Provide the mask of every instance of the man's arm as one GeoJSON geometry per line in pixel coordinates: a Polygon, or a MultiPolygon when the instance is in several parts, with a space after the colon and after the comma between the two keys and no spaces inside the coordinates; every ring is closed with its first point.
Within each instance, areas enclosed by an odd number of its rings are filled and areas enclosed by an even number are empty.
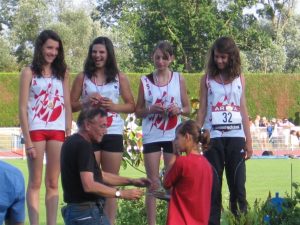
{"type": "Polygon", "coordinates": [[[111,185],[118,186],[124,186],[131,185],[139,187],[144,187],[149,186],[151,182],[149,179],[145,178],[137,178],[137,179],[125,177],[121,177],[121,176],[106,172],[102,171],[102,175],[104,183],[111,185]]]}
{"type": "MultiPolygon", "coordinates": [[[[92,193],[105,197],[116,197],[116,195],[117,189],[113,187],[110,187],[104,184],[97,182],[94,181],[93,174],[92,172],[80,172],[81,181],[83,186],[84,191],[88,193],[92,193]]],[[[120,194],[119,198],[133,200],[139,199],[143,194],[143,190],[137,189],[128,189],[126,190],[120,190],[120,194]]],[[[104,182],[108,184],[115,185],[122,185],[122,182],[129,184],[130,180],[129,178],[118,177],[120,176],[115,176],[120,178],[108,178],[111,176],[104,175],[103,178],[104,182]],[[105,182],[105,178],[104,177],[108,177],[107,180],[113,180],[116,182],[108,183],[110,182],[105,182]]],[[[102,173],[105,174],[105,172],[102,173]]],[[[132,179],[135,180],[137,179],[132,179]]]]}

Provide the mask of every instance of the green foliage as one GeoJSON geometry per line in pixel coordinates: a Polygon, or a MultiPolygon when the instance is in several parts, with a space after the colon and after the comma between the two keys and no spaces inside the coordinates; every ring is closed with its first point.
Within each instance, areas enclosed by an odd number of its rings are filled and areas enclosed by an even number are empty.
{"type": "Polygon", "coordinates": [[[16,71],[18,70],[18,66],[17,66],[15,57],[11,54],[11,51],[9,43],[1,36],[0,37],[0,47],[1,45],[0,54],[0,71],[8,71],[6,72],[16,71]]]}
{"type": "Polygon", "coordinates": [[[0,116],[1,120],[0,121],[0,126],[17,126],[19,125],[18,114],[18,103],[19,77],[15,73],[11,74],[7,73],[9,74],[0,74],[0,88],[1,92],[0,99],[0,109],[1,107],[0,116]]]}
{"type": "Polygon", "coordinates": [[[286,56],[285,49],[281,46],[277,44],[273,43],[269,47],[261,50],[254,50],[247,52],[246,53],[249,65],[248,70],[252,72],[254,72],[263,71],[264,73],[281,72],[283,71],[286,64],[286,56]]]}
{"type": "Polygon", "coordinates": [[[240,214],[239,217],[235,217],[230,211],[228,208],[223,214],[222,221],[222,223],[224,225],[262,225],[263,223],[264,212],[262,210],[262,204],[258,201],[256,200],[254,203],[253,207],[249,206],[248,211],[246,214],[240,214]]]}
{"type": "Polygon", "coordinates": [[[299,207],[300,199],[300,187],[299,183],[293,183],[294,193],[293,197],[288,195],[281,200],[283,200],[282,204],[278,203],[271,202],[271,196],[270,194],[267,200],[262,203],[256,200],[252,209],[250,207],[248,213],[239,215],[241,216],[236,217],[228,210],[225,214],[223,218],[223,225],[259,225],[263,224],[268,225],[296,225],[300,224],[300,205],[299,207]]]}
{"type": "MultiPolygon", "coordinates": [[[[249,115],[253,117],[257,114],[271,118],[272,117],[276,117],[280,118],[287,117],[294,120],[297,112],[299,112],[300,98],[299,94],[300,86],[300,75],[292,75],[274,74],[270,75],[254,74],[246,74],[246,96],[249,115]]],[[[19,85],[18,87],[19,79],[18,74],[14,73],[4,73],[0,75],[0,89],[2,93],[0,97],[0,106],[2,109],[0,112],[1,119],[0,126],[16,126],[19,124],[18,117],[18,95],[19,85]]],[[[199,94],[200,74],[184,74],[187,88],[190,99],[198,99],[199,94]]],[[[128,76],[133,94],[136,98],[138,93],[138,89],[141,74],[131,73],[128,76]]],[[[75,75],[74,73],[71,78],[73,79],[75,75]]]]}
{"type": "MultiPolygon", "coordinates": [[[[122,71],[131,71],[146,72],[153,68],[150,58],[154,45],[160,40],[169,40],[174,44],[176,58],[173,64],[174,70],[190,72],[197,72],[203,70],[207,53],[213,41],[220,36],[232,36],[243,53],[244,71],[257,72],[300,72],[300,37],[300,15],[295,13],[295,0],[276,0],[264,1],[260,0],[218,1],[168,0],[97,0],[95,5],[90,4],[90,11],[85,10],[81,5],[79,9],[73,6],[72,1],[50,0],[1,0],[0,9],[0,31],[7,36],[8,47],[0,45],[0,51],[5,53],[9,49],[14,49],[13,57],[17,59],[17,69],[31,62],[34,40],[41,30],[51,28],[57,31],[62,37],[66,54],[66,60],[72,72],[77,72],[81,71],[90,41],[98,35],[108,36],[114,43],[119,66],[122,71]],[[256,14],[250,12],[249,8],[256,9],[256,14]],[[254,7],[259,3],[259,7],[254,7]]],[[[10,71],[9,66],[1,71],[10,71]]]]}
{"type": "Polygon", "coordinates": [[[300,16],[294,16],[289,20],[288,24],[284,29],[284,31],[283,36],[286,48],[287,56],[288,60],[285,66],[285,70],[291,72],[300,71],[300,16]],[[291,27],[295,28],[297,29],[291,29],[291,27]]]}
{"type": "Polygon", "coordinates": [[[132,167],[141,172],[144,172],[139,169],[139,167],[142,161],[143,163],[142,144],[142,136],[141,127],[136,124],[137,121],[133,115],[128,115],[127,119],[125,121],[125,128],[123,134],[124,143],[124,147],[126,150],[123,154],[123,158],[122,165],[124,169],[126,169],[128,164],[132,167]]]}
{"type": "Polygon", "coordinates": [[[296,225],[300,224],[300,209],[299,205],[300,201],[300,184],[294,183],[293,184],[294,192],[295,192],[293,196],[289,196],[287,195],[283,200],[281,207],[276,204],[270,202],[270,200],[267,200],[264,205],[263,204],[262,210],[265,214],[265,215],[269,216],[269,224],[276,225],[296,225]]]}
{"type": "MultiPolygon", "coordinates": [[[[145,207],[144,198],[141,198],[141,199],[134,201],[119,200],[119,204],[117,216],[117,225],[130,225],[137,224],[141,225],[143,224],[147,224],[146,214],[145,207]]],[[[156,208],[157,216],[157,221],[156,221],[158,225],[162,225],[166,224],[167,206],[167,205],[166,201],[157,200],[157,210],[156,208]]]]}
{"type": "Polygon", "coordinates": [[[15,54],[20,67],[27,65],[31,62],[31,58],[33,53],[33,48],[35,39],[38,34],[45,26],[50,19],[50,15],[47,10],[47,5],[45,0],[36,1],[34,0],[20,0],[16,14],[14,15],[11,32],[12,39],[16,48],[15,54]]]}
{"type": "Polygon", "coordinates": [[[64,48],[66,61],[69,67],[72,72],[78,72],[83,70],[83,64],[87,55],[88,48],[93,39],[102,33],[99,22],[93,22],[89,15],[82,9],[75,10],[73,9],[63,9],[58,16],[58,20],[49,25],[49,27],[57,32],[60,36],[63,41],[64,48]]]}
{"type": "Polygon", "coordinates": [[[12,19],[14,13],[15,13],[19,0],[0,0],[0,31],[2,31],[7,25],[7,27],[11,27],[12,19]]]}
{"type": "MultiPolygon", "coordinates": [[[[93,18],[100,20],[103,25],[110,27],[115,27],[124,31],[130,41],[128,43],[134,57],[132,61],[135,71],[145,71],[145,68],[149,68],[149,61],[154,45],[160,40],[168,40],[172,42],[175,48],[176,60],[173,65],[175,70],[192,72],[203,70],[207,52],[214,40],[220,36],[230,36],[234,38],[242,51],[244,51],[249,62],[246,71],[280,72],[287,68],[290,71],[296,71],[286,66],[286,62],[295,61],[294,57],[295,53],[289,45],[288,55],[285,54],[288,47],[288,43],[283,41],[284,28],[291,27],[286,25],[291,20],[293,0],[283,2],[275,0],[269,1],[271,3],[260,2],[262,7],[257,10],[257,14],[246,13],[246,8],[254,7],[258,2],[257,0],[227,1],[201,1],[183,0],[179,1],[169,0],[162,1],[150,0],[139,0],[131,1],[127,0],[107,1],[102,1],[98,0],[96,10],[93,18]],[[286,60],[287,55],[290,59],[286,60]]],[[[293,26],[293,31],[300,30],[298,26],[293,26]]],[[[292,62],[292,65],[298,67],[297,62],[292,62]]]]}

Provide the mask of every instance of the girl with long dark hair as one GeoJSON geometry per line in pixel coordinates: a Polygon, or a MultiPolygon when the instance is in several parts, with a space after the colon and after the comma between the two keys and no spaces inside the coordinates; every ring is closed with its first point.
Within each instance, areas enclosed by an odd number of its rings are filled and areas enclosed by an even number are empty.
{"type": "MultiPolygon", "coordinates": [[[[134,112],[135,106],[134,99],[132,94],[127,76],[118,69],[113,45],[110,39],[106,37],[97,37],[90,45],[87,57],[84,66],[84,71],[78,74],[78,75],[74,81],[71,92],[71,102],[73,112],[79,111],[85,106],[100,107],[106,109],[108,114],[107,121],[108,126],[107,133],[103,138],[101,143],[94,144],[94,152],[97,160],[103,170],[118,175],[120,167],[124,148],[123,145],[123,136],[124,122],[119,113],[130,113],[134,112]],[[122,97],[123,103],[118,101],[120,96],[122,97]]],[[[110,198],[106,200],[105,207],[105,212],[109,219],[111,224],[115,223],[116,208],[117,206],[115,198],[110,198]]]]}
{"type": "Polygon", "coordinates": [[[43,163],[44,153],[46,156],[46,171],[45,175],[46,195],[45,201],[46,205],[47,223],[49,225],[56,224],[58,201],[58,180],[60,172],[60,153],[62,144],[66,136],[71,135],[71,124],[72,120],[70,100],[69,83],[67,68],[64,58],[64,52],[62,42],[59,36],[53,30],[45,30],[40,33],[36,40],[33,59],[31,65],[24,68],[21,73],[19,97],[19,115],[22,132],[24,136],[29,174],[29,178],[27,190],[27,205],[30,224],[39,225],[39,197],[43,171],[43,163]]]}

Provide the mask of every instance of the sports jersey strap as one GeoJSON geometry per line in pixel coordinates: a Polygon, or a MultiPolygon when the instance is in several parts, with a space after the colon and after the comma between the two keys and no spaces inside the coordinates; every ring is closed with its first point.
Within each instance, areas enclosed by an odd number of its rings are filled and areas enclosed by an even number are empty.
{"type": "Polygon", "coordinates": [[[206,85],[207,90],[209,86],[209,75],[207,74],[205,75],[205,79],[206,83],[205,81],[206,85]]]}
{"type": "Polygon", "coordinates": [[[243,80],[242,78],[242,75],[240,75],[239,78],[242,85],[242,90],[243,90],[245,86],[245,81],[244,83],[245,76],[243,80]]]}
{"type": "Polygon", "coordinates": [[[154,80],[153,73],[151,73],[147,75],[144,76],[151,81],[153,84],[154,82],[154,80]]]}

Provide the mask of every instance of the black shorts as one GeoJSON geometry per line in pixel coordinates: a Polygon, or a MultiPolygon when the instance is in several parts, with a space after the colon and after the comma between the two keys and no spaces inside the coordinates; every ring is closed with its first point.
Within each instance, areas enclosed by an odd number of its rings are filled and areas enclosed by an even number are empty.
{"type": "Polygon", "coordinates": [[[115,134],[105,134],[103,137],[102,141],[98,143],[93,143],[93,149],[95,153],[95,151],[99,151],[116,152],[123,152],[124,150],[123,139],[123,135],[115,134]]]}
{"type": "Polygon", "coordinates": [[[160,142],[156,142],[145,144],[143,146],[143,153],[145,154],[150,153],[163,151],[165,153],[173,153],[173,145],[172,141],[164,141],[160,142]]]}

